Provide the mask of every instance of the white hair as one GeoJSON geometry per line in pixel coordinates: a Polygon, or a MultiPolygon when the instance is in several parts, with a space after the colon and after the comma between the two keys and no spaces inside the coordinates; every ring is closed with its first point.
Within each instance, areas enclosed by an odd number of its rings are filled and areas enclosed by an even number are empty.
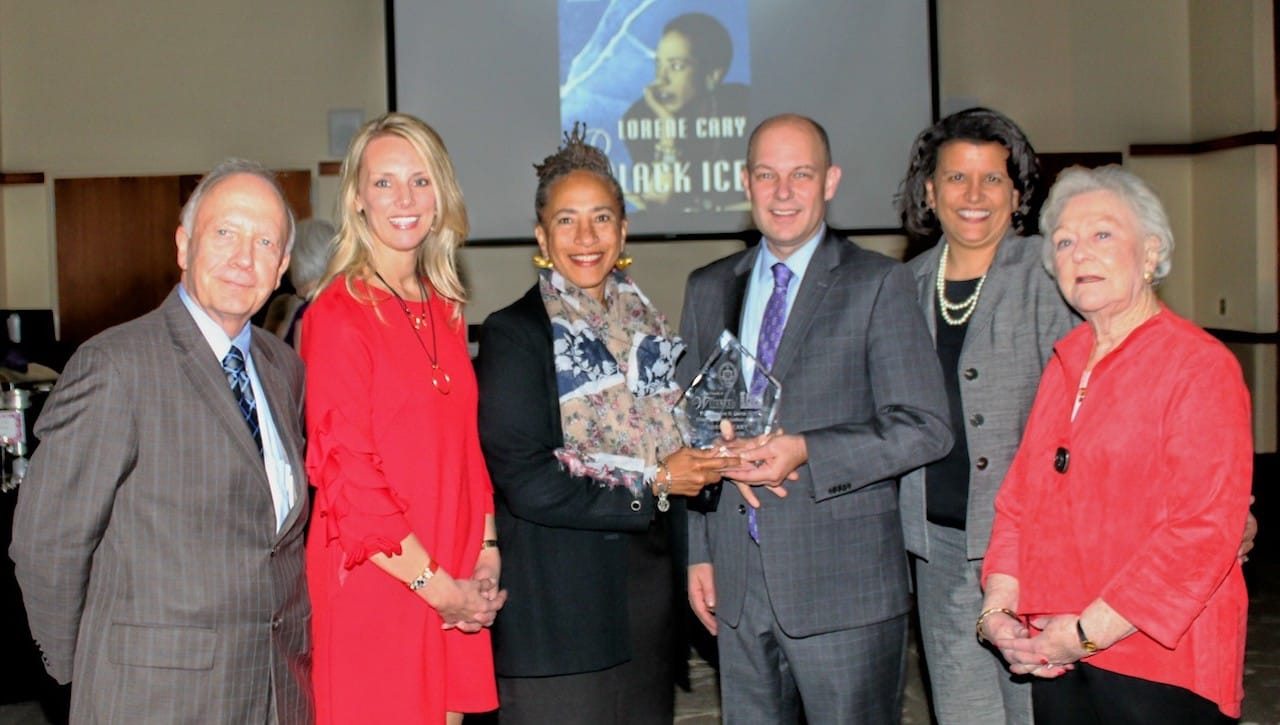
{"type": "Polygon", "coordinates": [[[287,217],[287,242],[284,254],[289,254],[292,250],[295,239],[295,218],[281,187],[274,173],[258,162],[239,158],[226,158],[206,174],[201,179],[182,208],[180,215],[180,224],[189,236],[194,235],[195,218],[204,195],[215,186],[230,177],[241,174],[248,174],[262,179],[267,182],[276,193],[286,211],[287,217]]]}
{"type": "Polygon", "coordinates": [[[1050,189],[1040,217],[1040,228],[1044,241],[1042,249],[1044,267],[1053,275],[1054,246],[1052,234],[1067,203],[1076,196],[1095,191],[1106,191],[1113,194],[1129,207],[1136,219],[1143,237],[1148,235],[1155,236],[1159,241],[1157,261],[1153,274],[1153,284],[1159,284],[1171,272],[1174,241],[1168,217],[1158,196],[1140,177],[1115,165],[1106,165],[1095,169],[1073,166],[1062,172],[1050,189]]]}

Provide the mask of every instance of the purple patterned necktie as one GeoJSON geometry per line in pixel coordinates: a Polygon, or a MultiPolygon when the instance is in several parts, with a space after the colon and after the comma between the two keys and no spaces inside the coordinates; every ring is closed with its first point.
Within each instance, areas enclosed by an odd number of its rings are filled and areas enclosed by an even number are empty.
{"type": "MultiPolygon", "coordinates": [[[[793,275],[790,269],[782,262],[777,262],[771,268],[774,278],[774,286],[766,306],[758,337],[756,358],[758,365],[754,375],[750,393],[754,397],[759,397],[763,392],[766,385],[765,371],[772,369],[779,343],[785,327],[787,312],[786,308],[788,287],[793,275]]],[[[748,508],[748,532],[753,541],[759,542],[757,512],[756,508],[748,508]]]]}

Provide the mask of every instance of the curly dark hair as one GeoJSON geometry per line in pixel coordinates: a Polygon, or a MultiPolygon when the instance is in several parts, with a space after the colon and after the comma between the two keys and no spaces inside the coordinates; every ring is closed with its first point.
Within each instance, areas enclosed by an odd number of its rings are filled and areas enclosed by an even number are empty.
{"type": "Polygon", "coordinates": [[[714,70],[727,71],[732,61],[733,50],[731,37],[723,25],[713,17],[704,13],[687,13],[674,18],[664,26],[662,35],[674,32],[684,36],[690,45],[694,56],[703,66],[698,70],[704,75],[714,70]]]}
{"type": "Polygon", "coordinates": [[[587,126],[583,123],[575,122],[571,131],[564,132],[564,142],[553,155],[546,157],[541,164],[532,164],[539,180],[535,198],[535,212],[540,223],[551,185],[563,177],[575,171],[587,171],[597,175],[609,183],[618,206],[621,219],[625,219],[625,202],[622,188],[613,174],[609,159],[604,152],[586,141],[587,126]]]}
{"type": "Polygon", "coordinates": [[[894,199],[905,228],[911,233],[920,237],[934,238],[941,230],[937,216],[927,204],[926,182],[936,171],[940,147],[951,141],[965,141],[979,143],[995,142],[1008,149],[1007,171],[1015,189],[1019,192],[1019,206],[1012,216],[1013,227],[1020,234],[1029,233],[1035,221],[1031,214],[1033,199],[1039,179],[1039,160],[1024,132],[1008,117],[991,109],[976,107],[955,113],[942,119],[921,133],[911,147],[909,168],[894,199]]]}

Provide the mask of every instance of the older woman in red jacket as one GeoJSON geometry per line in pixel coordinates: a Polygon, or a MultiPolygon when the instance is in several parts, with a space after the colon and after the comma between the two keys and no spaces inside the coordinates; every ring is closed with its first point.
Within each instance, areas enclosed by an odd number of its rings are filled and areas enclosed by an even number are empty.
{"type": "Polygon", "coordinates": [[[978,620],[978,635],[997,645],[1015,673],[1034,674],[1033,701],[1037,725],[1064,723],[1229,723],[1240,714],[1247,596],[1236,553],[1247,514],[1252,464],[1250,402],[1237,361],[1221,343],[1162,305],[1153,287],[1169,273],[1173,240],[1161,202],[1141,180],[1117,167],[1065,171],[1051,191],[1042,216],[1047,259],[1067,300],[1087,321],[1059,342],[1044,376],[1021,445],[996,501],[996,517],[984,567],[985,604],[978,620]]]}

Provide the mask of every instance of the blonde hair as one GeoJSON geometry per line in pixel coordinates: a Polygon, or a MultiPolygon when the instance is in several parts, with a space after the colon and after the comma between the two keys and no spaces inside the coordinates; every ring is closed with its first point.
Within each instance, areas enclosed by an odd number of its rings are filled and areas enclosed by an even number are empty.
{"type": "Polygon", "coordinates": [[[339,275],[345,275],[348,292],[360,299],[352,284],[356,278],[367,282],[374,276],[372,261],[373,233],[364,215],[356,206],[361,167],[368,144],[374,139],[386,136],[396,136],[408,142],[422,158],[430,174],[436,198],[436,212],[429,232],[417,251],[416,273],[427,278],[432,288],[453,306],[453,320],[459,320],[466,295],[457,269],[456,251],[465,241],[469,231],[468,215],[448,152],[439,135],[423,121],[408,114],[392,112],[367,122],[354,136],[342,165],[338,212],[340,223],[328,268],[317,289],[316,295],[339,275]]]}

